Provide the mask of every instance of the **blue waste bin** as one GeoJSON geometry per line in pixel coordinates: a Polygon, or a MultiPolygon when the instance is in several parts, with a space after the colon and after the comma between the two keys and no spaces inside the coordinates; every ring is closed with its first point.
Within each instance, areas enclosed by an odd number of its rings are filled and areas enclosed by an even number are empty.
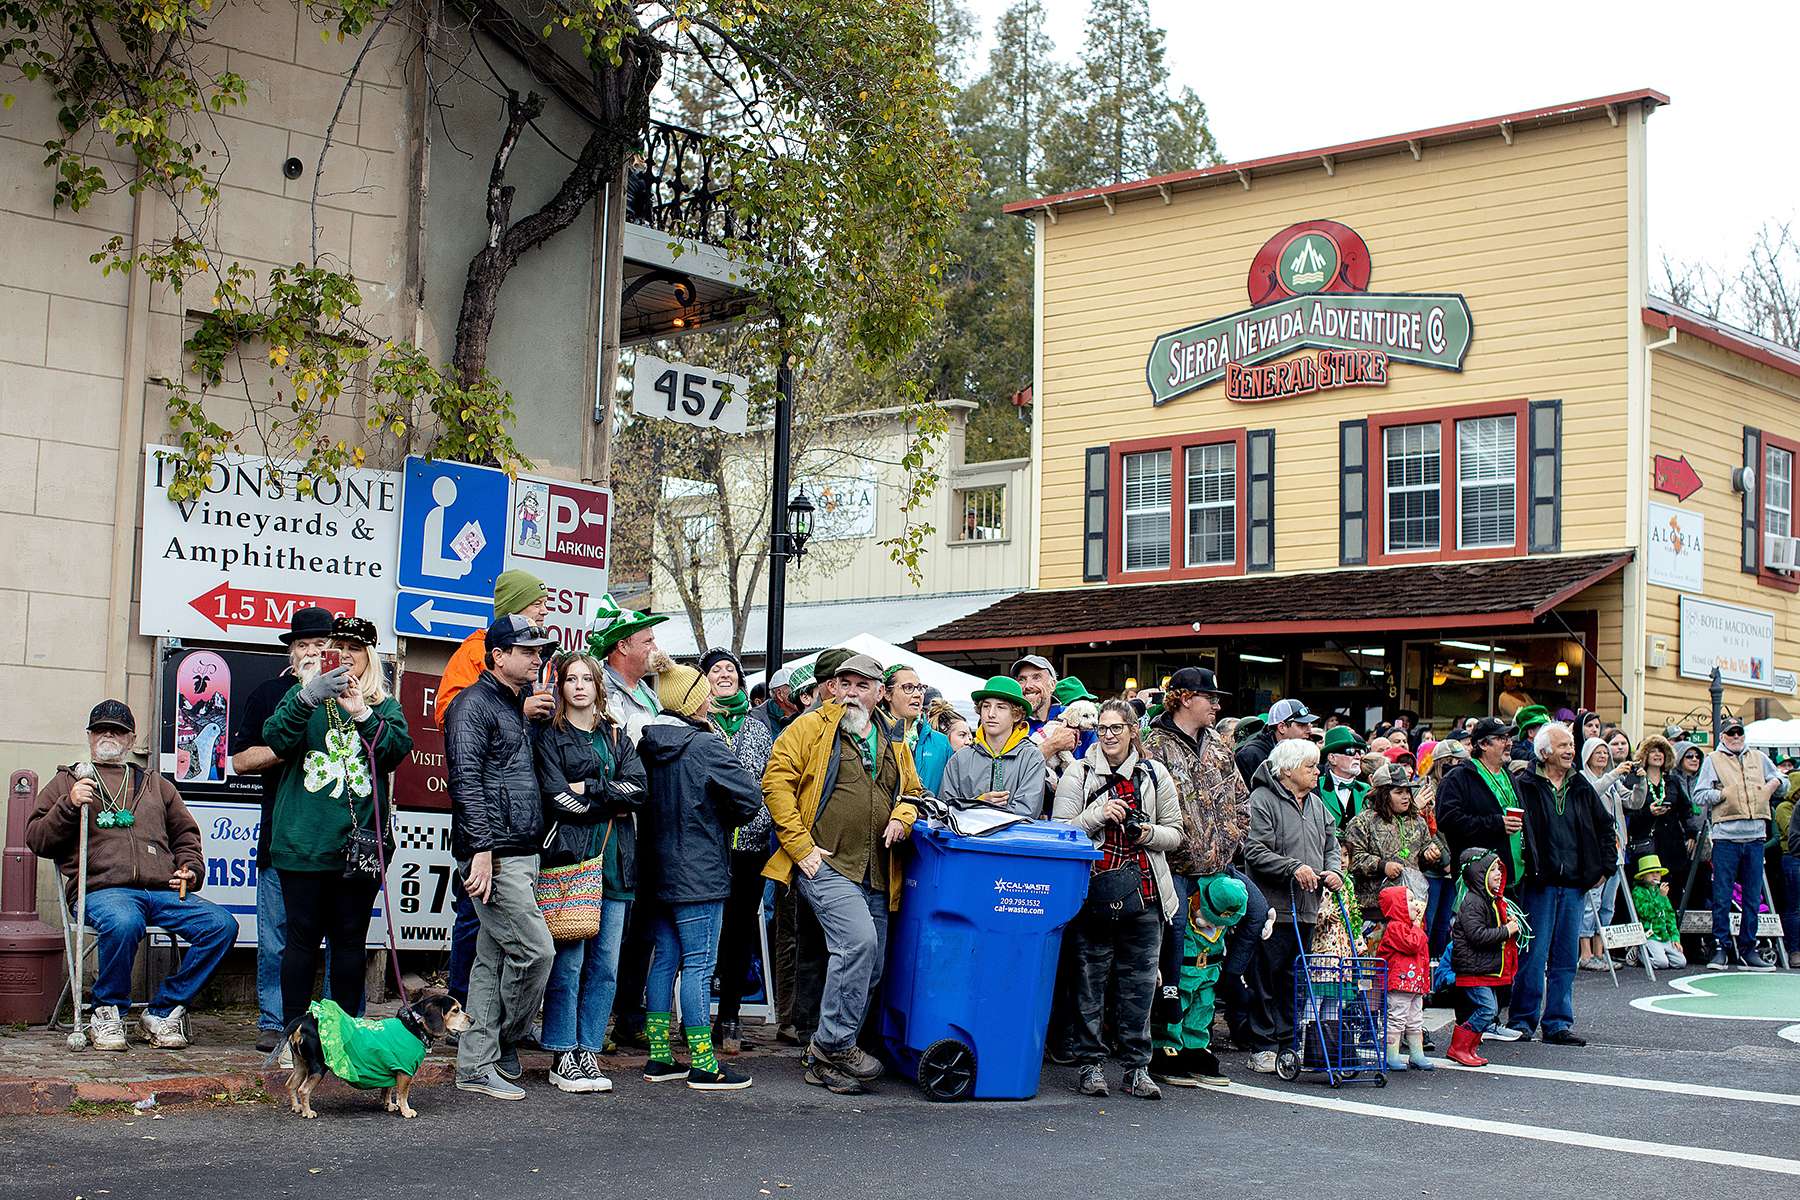
{"type": "Polygon", "coordinates": [[[1101,856],[1086,834],[1066,823],[1046,820],[1022,823],[977,837],[961,836],[935,820],[916,822],[900,907],[890,923],[888,964],[883,978],[882,1033],[886,1053],[898,1071],[917,1081],[931,1100],[1028,1099],[1037,1093],[1062,934],[1085,900],[1092,862],[1101,856]]]}

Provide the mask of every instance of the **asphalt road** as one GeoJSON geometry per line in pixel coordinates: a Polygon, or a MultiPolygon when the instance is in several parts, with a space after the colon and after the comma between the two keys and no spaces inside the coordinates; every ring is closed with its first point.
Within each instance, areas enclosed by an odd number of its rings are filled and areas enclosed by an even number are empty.
{"type": "Polygon", "coordinates": [[[803,1085],[794,1060],[759,1061],[751,1092],[704,1095],[626,1077],[612,1096],[565,1097],[528,1075],[529,1099],[511,1105],[436,1087],[416,1095],[421,1117],[409,1123],[383,1113],[373,1096],[324,1099],[319,1120],[304,1123],[271,1104],[170,1110],[158,1121],[144,1115],[13,1119],[0,1122],[0,1196],[26,1197],[439,1197],[777,1197],[928,1196],[1032,1198],[1219,1194],[1255,1197],[1325,1191],[1335,1195],[1513,1197],[1800,1195],[1800,1046],[1777,1038],[1778,1023],[1662,1016],[1629,1007],[1630,998],[1668,990],[1630,976],[1616,993],[1604,977],[1582,976],[1576,1008],[1590,1047],[1489,1046],[1496,1064],[1579,1073],[1574,1079],[1446,1070],[1393,1076],[1388,1086],[1332,1088],[1306,1077],[1292,1084],[1248,1073],[1239,1054],[1225,1057],[1234,1085],[1224,1092],[1167,1090],[1162,1101],[1082,1099],[1071,1092],[1072,1069],[1048,1068],[1038,1099],[1021,1103],[927,1104],[907,1082],[888,1081],[871,1097],[843,1099],[803,1085]],[[1765,1094],[1699,1095],[1696,1086],[1765,1094]]]}

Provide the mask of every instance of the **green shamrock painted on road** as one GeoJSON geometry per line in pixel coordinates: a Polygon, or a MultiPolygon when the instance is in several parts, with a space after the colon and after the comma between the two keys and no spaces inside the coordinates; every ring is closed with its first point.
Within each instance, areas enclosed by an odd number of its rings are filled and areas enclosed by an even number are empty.
{"type": "Polygon", "coordinates": [[[1778,1032],[1785,1040],[1800,1041],[1800,976],[1786,974],[1723,973],[1685,977],[1671,981],[1673,993],[1633,999],[1632,1006],[1645,1011],[1668,1015],[1718,1019],[1780,1022],[1789,1026],[1778,1032]]]}

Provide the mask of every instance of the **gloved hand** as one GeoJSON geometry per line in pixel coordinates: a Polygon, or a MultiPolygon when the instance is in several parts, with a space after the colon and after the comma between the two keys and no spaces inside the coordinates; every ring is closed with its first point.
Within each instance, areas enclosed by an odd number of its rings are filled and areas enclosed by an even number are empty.
{"type": "Polygon", "coordinates": [[[315,706],[324,700],[339,697],[348,689],[350,670],[349,665],[341,665],[329,671],[319,674],[303,686],[301,692],[301,700],[309,706],[315,706]]]}

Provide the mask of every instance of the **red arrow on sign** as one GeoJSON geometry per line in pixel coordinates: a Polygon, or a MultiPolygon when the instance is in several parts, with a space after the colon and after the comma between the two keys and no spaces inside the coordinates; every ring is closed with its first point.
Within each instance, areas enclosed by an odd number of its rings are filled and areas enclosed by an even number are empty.
{"type": "Polygon", "coordinates": [[[355,615],[355,600],[234,588],[226,580],[190,602],[190,606],[222,630],[237,626],[269,628],[286,628],[290,626],[294,610],[304,606],[318,606],[340,616],[355,615]]]}
{"type": "Polygon", "coordinates": [[[1654,459],[1654,488],[1659,491],[1675,495],[1679,501],[1684,501],[1705,485],[1684,454],[1678,460],[1657,454],[1654,459]]]}

